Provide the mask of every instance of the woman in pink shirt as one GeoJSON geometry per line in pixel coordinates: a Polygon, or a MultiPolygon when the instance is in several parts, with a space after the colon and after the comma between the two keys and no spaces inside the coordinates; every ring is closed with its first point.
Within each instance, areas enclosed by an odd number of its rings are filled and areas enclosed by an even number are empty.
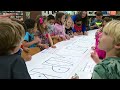
{"type": "Polygon", "coordinates": [[[54,26],[55,30],[55,32],[54,30],[55,35],[59,35],[57,36],[63,40],[70,39],[69,34],[68,36],[65,32],[65,28],[64,24],[65,20],[65,14],[61,12],[58,12],[56,15],[56,22],[54,26]]]}

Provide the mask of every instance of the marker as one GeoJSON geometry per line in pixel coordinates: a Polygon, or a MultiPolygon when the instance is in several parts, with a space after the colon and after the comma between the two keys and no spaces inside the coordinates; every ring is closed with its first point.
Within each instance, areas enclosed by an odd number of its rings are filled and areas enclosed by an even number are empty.
{"type": "Polygon", "coordinates": [[[75,79],[79,79],[79,77],[75,72],[75,75],[71,78],[75,79]]]}

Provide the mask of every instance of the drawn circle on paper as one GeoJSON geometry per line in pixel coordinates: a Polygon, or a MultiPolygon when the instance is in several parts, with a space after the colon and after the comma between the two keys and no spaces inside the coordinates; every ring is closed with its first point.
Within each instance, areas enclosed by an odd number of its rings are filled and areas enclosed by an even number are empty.
{"type": "Polygon", "coordinates": [[[32,79],[47,79],[47,77],[45,75],[38,72],[37,72],[30,74],[30,75],[32,79]]]}
{"type": "Polygon", "coordinates": [[[63,66],[68,67],[69,66],[73,66],[73,64],[71,62],[59,60],[54,60],[56,59],[52,58],[48,60],[43,63],[45,65],[58,66],[63,66]]]}
{"type": "Polygon", "coordinates": [[[52,66],[52,70],[57,73],[67,73],[65,72],[69,71],[70,68],[62,67],[56,66],[52,66]]]}

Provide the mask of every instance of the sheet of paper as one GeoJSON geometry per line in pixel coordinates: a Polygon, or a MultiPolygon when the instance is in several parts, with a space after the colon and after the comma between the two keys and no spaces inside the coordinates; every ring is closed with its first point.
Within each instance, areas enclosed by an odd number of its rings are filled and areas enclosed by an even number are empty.
{"type": "MultiPolygon", "coordinates": [[[[57,48],[55,49],[51,48],[44,50],[37,54],[36,54],[33,56],[31,61],[26,62],[27,67],[30,75],[32,79],[67,79],[71,76],[76,72],[79,72],[79,75],[81,75],[83,79],[84,78],[89,79],[95,64],[94,64],[92,60],[90,61],[91,58],[90,55],[91,46],[94,44],[95,40],[91,35],[89,35],[87,36],[76,36],[73,38],[69,40],[60,42],[56,44],[57,48]]],[[[94,35],[95,33],[95,31],[91,31],[91,33],[90,34],[94,35]]]]}
{"type": "Polygon", "coordinates": [[[78,62],[81,60],[79,57],[74,57],[74,59],[73,61],[73,57],[63,57],[56,55],[54,55],[49,58],[45,59],[42,63],[38,64],[29,71],[31,78],[36,79],[55,79],[53,78],[58,79],[64,79],[68,78],[69,74],[73,72],[72,71],[77,67],[75,66],[79,64],[78,62]]]}

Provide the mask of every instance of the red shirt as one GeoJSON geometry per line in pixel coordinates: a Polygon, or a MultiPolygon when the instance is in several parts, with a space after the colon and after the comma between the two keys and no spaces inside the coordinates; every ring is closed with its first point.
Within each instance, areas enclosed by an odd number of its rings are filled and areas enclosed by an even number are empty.
{"type": "Polygon", "coordinates": [[[77,32],[83,31],[82,30],[82,26],[83,25],[79,26],[75,24],[74,27],[74,28],[76,31],[77,32]]]}
{"type": "Polygon", "coordinates": [[[21,45],[22,50],[23,49],[23,45],[21,45]]]}

